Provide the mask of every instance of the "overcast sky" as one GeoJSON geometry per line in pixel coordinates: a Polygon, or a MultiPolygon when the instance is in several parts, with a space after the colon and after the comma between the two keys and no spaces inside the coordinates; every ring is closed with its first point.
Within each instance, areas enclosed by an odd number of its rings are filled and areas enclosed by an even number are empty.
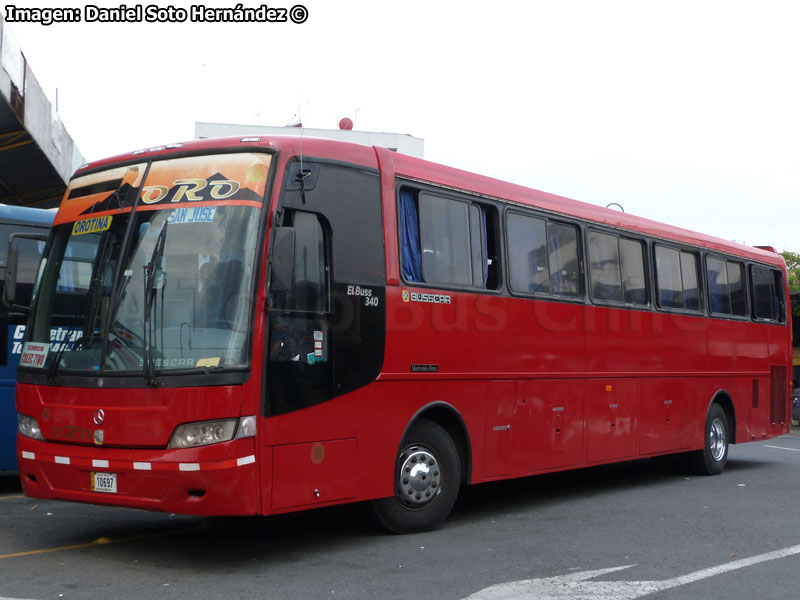
{"type": "MultiPolygon", "coordinates": [[[[632,213],[746,243],[800,251],[800,1],[530,0],[526,2],[300,0],[310,13],[305,24],[90,23],[50,25],[10,23],[33,70],[52,101],[58,87],[59,111],[66,127],[87,159],[193,138],[194,121],[286,125],[299,113],[306,127],[335,128],[340,117],[351,117],[359,130],[407,133],[424,139],[427,159],[600,205],[616,202],[632,213]]],[[[17,7],[84,6],[75,3],[19,0],[17,7]]],[[[236,1],[208,1],[205,6],[235,7],[236,1]]],[[[278,0],[268,6],[290,8],[296,0],[278,0]]],[[[259,6],[258,0],[243,0],[244,6],[259,6]]],[[[96,0],[99,7],[121,4],[96,0]]],[[[172,0],[175,7],[192,3],[172,0]]],[[[168,7],[169,0],[151,3],[168,7]]]]}

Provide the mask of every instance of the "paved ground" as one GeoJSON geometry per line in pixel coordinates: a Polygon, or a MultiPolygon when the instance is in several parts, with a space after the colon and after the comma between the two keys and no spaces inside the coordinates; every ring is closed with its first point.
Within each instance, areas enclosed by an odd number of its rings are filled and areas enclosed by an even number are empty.
{"type": "Polygon", "coordinates": [[[14,477],[0,477],[0,598],[115,598],[137,600],[144,598],[402,598],[495,600],[557,598],[638,598],[670,599],[723,598],[727,600],[795,597],[800,553],[800,436],[790,435],[774,440],[731,447],[729,467],[720,477],[687,476],[679,460],[648,460],[467,488],[447,524],[436,532],[406,536],[385,535],[365,523],[360,505],[269,518],[208,519],[26,499],[21,497],[14,477]]]}

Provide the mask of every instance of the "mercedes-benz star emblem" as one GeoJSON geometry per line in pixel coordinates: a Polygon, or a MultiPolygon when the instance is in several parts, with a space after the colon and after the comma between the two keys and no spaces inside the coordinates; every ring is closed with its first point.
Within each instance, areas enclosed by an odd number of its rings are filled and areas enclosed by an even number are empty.
{"type": "Polygon", "coordinates": [[[104,421],[104,417],[105,417],[103,409],[99,409],[95,411],[94,415],[93,420],[96,425],[101,425],[104,421]]]}

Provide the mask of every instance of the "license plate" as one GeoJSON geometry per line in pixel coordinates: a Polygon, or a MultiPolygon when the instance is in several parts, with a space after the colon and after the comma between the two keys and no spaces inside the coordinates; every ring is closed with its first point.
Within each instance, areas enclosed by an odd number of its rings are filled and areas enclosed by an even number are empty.
{"type": "Polygon", "coordinates": [[[95,492],[112,493],[117,493],[117,474],[113,473],[90,472],[91,490],[95,492]]]}

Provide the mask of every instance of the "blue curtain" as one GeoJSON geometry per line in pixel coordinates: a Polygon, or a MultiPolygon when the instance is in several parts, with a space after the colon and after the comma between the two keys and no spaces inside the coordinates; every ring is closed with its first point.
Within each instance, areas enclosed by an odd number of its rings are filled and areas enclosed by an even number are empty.
{"type": "Polygon", "coordinates": [[[419,228],[416,203],[413,192],[404,188],[400,193],[400,223],[401,245],[401,262],[403,275],[406,280],[412,282],[422,282],[419,228]]]}

